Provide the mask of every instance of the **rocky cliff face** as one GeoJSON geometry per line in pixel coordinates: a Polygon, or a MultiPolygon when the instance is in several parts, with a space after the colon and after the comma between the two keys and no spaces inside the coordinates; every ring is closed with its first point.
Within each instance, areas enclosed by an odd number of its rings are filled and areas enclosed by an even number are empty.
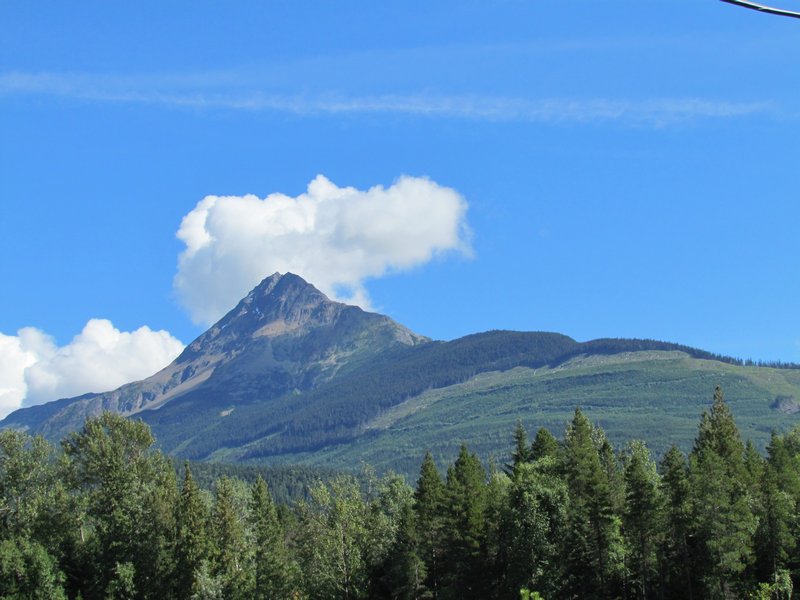
{"type": "Polygon", "coordinates": [[[128,384],[109,392],[82,396],[71,401],[62,400],[51,411],[35,407],[17,411],[6,418],[4,426],[17,426],[55,438],[67,431],[79,427],[85,418],[109,410],[129,415],[159,408],[189,393],[206,387],[230,389],[225,398],[235,397],[239,385],[258,390],[260,394],[281,395],[296,389],[305,390],[334,377],[341,369],[394,347],[412,346],[428,341],[385,316],[366,312],[357,307],[333,301],[297,275],[276,273],[264,280],[217,323],[191,343],[175,361],[159,372],[144,380],[128,384]]]}

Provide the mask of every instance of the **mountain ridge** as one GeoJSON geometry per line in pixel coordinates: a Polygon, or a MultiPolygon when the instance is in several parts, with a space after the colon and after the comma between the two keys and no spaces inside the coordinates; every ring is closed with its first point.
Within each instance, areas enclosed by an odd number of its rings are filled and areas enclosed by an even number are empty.
{"type": "Polygon", "coordinates": [[[262,281],[230,311],[186,347],[174,361],[150,377],[123,385],[107,392],[85,394],[74,398],[61,399],[35,407],[27,407],[11,413],[0,424],[18,423],[52,438],[80,427],[84,419],[108,409],[130,417],[146,410],[154,410],[208,382],[220,368],[242,357],[251,364],[262,358],[260,366],[275,369],[281,361],[291,364],[292,360],[272,360],[263,353],[272,354],[286,346],[283,339],[290,338],[295,342],[312,333],[315,343],[302,345],[298,350],[300,357],[282,357],[304,361],[308,378],[328,376],[340,366],[336,360],[343,354],[357,354],[363,345],[357,338],[368,328],[374,346],[379,349],[391,347],[395,343],[413,345],[429,341],[383,315],[365,312],[360,308],[333,301],[297,275],[275,273],[262,281]],[[346,340],[349,346],[337,354],[331,347],[332,337],[346,340]],[[37,428],[31,427],[37,416],[45,416],[46,422],[37,428]],[[61,424],[53,424],[55,408],[60,410],[61,424]],[[319,340],[327,330],[329,340],[319,340]]]}
{"type": "MultiPolygon", "coordinates": [[[[354,449],[361,448],[361,458],[373,456],[388,467],[414,462],[415,442],[423,439],[445,451],[461,441],[473,442],[494,435],[487,448],[506,447],[508,440],[498,441],[502,425],[510,432],[514,420],[538,415],[537,419],[557,431],[558,418],[578,404],[592,406],[614,423],[630,421],[645,406],[653,406],[664,421],[679,430],[688,410],[721,379],[730,387],[732,396],[752,406],[750,430],[763,442],[768,428],[781,428],[800,420],[800,415],[779,407],[794,406],[800,399],[800,370],[790,370],[767,377],[755,367],[694,348],[655,340],[609,338],[580,342],[559,333],[491,330],[448,341],[435,341],[415,333],[383,315],[333,301],[297,275],[276,273],[266,278],[221,319],[192,342],[171,364],[152,376],[105,393],[90,394],[15,411],[0,424],[57,439],[81,427],[85,419],[108,409],[149,423],[164,450],[190,459],[263,462],[355,460],[354,449]],[[389,438],[401,449],[380,450],[389,438]],[[407,433],[410,427],[428,433],[416,437],[407,433]],[[669,398],[674,406],[659,406],[661,398],[669,398]]],[[[641,437],[665,435],[640,418],[641,437]]]]}

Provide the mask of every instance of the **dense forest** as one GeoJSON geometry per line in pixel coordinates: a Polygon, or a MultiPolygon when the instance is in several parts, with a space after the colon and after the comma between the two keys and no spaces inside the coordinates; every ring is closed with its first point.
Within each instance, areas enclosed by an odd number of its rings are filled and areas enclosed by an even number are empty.
{"type": "Polygon", "coordinates": [[[0,598],[51,599],[331,599],[384,598],[611,599],[790,598],[800,572],[800,428],[772,437],[765,457],[742,440],[720,388],[715,389],[712,407],[702,414],[693,448],[687,456],[674,446],[656,463],[644,442],[634,441],[615,451],[602,430],[577,408],[560,441],[542,427],[530,442],[521,424],[509,436],[513,447],[507,464],[486,466],[465,445],[443,476],[428,453],[422,463],[413,489],[398,475],[327,474],[315,484],[305,469],[278,472],[281,502],[277,502],[260,473],[243,469],[244,477],[218,476],[213,467],[178,466],[154,448],[153,435],[144,423],[107,413],[89,421],[55,448],[43,439],[10,430],[0,431],[0,598]],[[305,489],[293,488],[298,476],[305,489]]]}

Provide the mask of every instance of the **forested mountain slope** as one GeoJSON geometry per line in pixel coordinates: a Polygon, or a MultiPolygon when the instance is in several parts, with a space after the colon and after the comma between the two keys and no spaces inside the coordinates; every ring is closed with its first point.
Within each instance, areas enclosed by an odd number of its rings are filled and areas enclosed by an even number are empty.
{"type": "Polygon", "coordinates": [[[225,317],[187,347],[177,360],[152,377],[103,394],[91,394],[14,412],[1,424],[58,439],[81,426],[86,417],[110,410],[147,421],[165,452],[195,460],[263,463],[301,463],[352,469],[364,460],[382,469],[412,470],[427,448],[440,460],[451,460],[462,441],[484,454],[501,456],[508,445],[508,433],[519,419],[530,429],[544,426],[558,433],[578,405],[603,426],[613,441],[642,437],[659,454],[674,442],[688,450],[700,409],[708,400],[708,390],[723,384],[745,435],[763,448],[772,430],[784,431],[800,420],[800,369],[745,365],[689,347],[649,340],[602,339],[581,343],[557,333],[489,331],[446,342],[430,341],[383,316],[331,301],[296,275],[274,275],[264,280],[225,317]]]}

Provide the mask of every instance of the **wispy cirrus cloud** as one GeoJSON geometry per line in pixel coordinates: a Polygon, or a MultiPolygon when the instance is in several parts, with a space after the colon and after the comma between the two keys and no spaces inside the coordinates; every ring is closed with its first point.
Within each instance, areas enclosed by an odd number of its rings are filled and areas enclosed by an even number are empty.
{"type": "Polygon", "coordinates": [[[558,124],[617,122],[634,126],[661,127],[697,120],[740,118],[755,115],[774,115],[779,112],[771,101],[735,101],[696,97],[657,97],[644,99],[551,97],[534,98],[477,94],[445,94],[428,92],[369,94],[353,95],[339,92],[297,93],[271,91],[256,84],[253,77],[234,73],[215,72],[204,75],[109,76],[75,73],[40,73],[0,72],[0,96],[21,95],[45,95],[94,102],[151,104],[177,108],[246,111],[281,112],[304,116],[388,114],[483,121],[558,124]]]}

